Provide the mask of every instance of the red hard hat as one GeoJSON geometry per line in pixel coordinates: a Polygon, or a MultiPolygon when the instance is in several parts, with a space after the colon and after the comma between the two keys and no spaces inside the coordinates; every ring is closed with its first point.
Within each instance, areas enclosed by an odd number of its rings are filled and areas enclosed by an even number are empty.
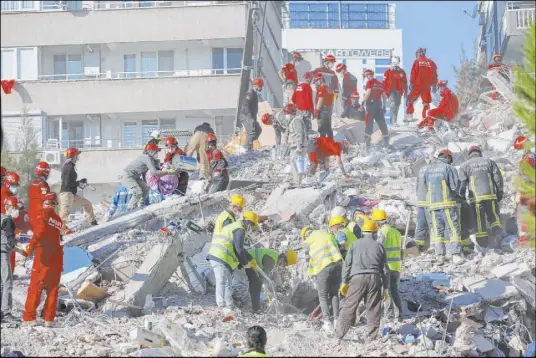
{"type": "Polygon", "coordinates": [[[468,153],[470,154],[475,151],[477,151],[481,153],[482,152],[481,147],[477,145],[474,145],[470,147],[468,153]]]}
{"type": "Polygon", "coordinates": [[[299,52],[295,51],[293,52],[292,53],[292,57],[293,59],[302,60],[303,58],[301,54],[299,52]]]}
{"type": "Polygon", "coordinates": [[[513,148],[518,150],[521,149],[523,149],[525,144],[527,140],[527,138],[526,137],[521,135],[516,138],[513,148]]]}
{"type": "Polygon", "coordinates": [[[328,55],[324,57],[323,61],[326,62],[332,62],[332,63],[336,62],[336,58],[332,55],[328,55]]]}
{"type": "Polygon", "coordinates": [[[80,154],[81,153],[77,148],[71,147],[64,152],[65,159],[66,158],[72,158],[80,154]]]}
{"type": "Polygon", "coordinates": [[[499,53],[495,53],[493,56],[493,60],[495,60],[497,58],[501,59],[502,57],[499,53]]]}
{"type": "Polygon", "coordinates": [[[366,69],[363,73],[363,77],[365,77],[369,74],[370,74],[374,75],[374,71],[370,69],[366,69]]]}
{"type": "Polygon", "coordinates": [[[262,88],[264,85],[264,80],[261,78],[258,77],[253,80],[253,85],[255,85],[262,88]]]}
{"type": "Polygon", "coordinates": [[[308,81],[310,81],[312,76],[312,73],[309,71],[308,71],[304,73],[303,78],[308,81]]]}
{"type": "Polygon", "coordinates": [[[150,142],[146,145],[145,150],[146,151],[154,151],[159,152],[160,150],[160,149],[157,144],[153,143],[154,142],[150,142]]]}
{"type": "Polygon", "coordinates": [[[207,137],[207,142],[217,141],[217,138],[215,134],[211,133],[209,133],[207,137]]]}
{"type": "Polygon", "coordinates": [[[176,138],[172,136],[168,136],[167,138],[166,136],[165,142],[166,146],[172,146],[170,145],[177,146],[177,143],[178,145],[176,138]]]}
{"type": "Polygon", "coordinates": [[[265,125],[272,125],[272,119],[270,113],[264,113],[261,118],[261,122],[265,125]]]}
{"type": "Polygon", "coordinates": [[[315,83],[321,80],[323,81],[324,79],[323,73],[321,72],[317,72],[314,76],[313,82],[315,83]]]}
{"type": "Polygon", "coordinates": [[[296,114],[296,112],[297,108],[296,108],[295,104],[291,103],[288,103],[284,108],[284,113],[287,114],[296,114]]]}
{"type": "Polygon", "coordinates": [[[37,164],[34,170],[37,177],[45,177],[49,175],[51,170],[50,165],[46,162],[42,161],[38,163],[37,164]]]}
{"type": "Polygon", "coordinates": [[[356,90],[352,92],[350,96],[350,98],[359,98],[360,96],[357,90],[356,90]]]}
{"type": "Polygon", "coordinates": [[[451,158],[453,158],[453,155],[451,151],[447,149],[443,149],[439,151],[439,155],[447,156],[451,158]]]}
{"type": "Polygon", "coordinates": [[[4,207],[7,205],[9,205],[13,207],[17,207],[18,209],[18,200],[16,196],[10,196],[6,198],[3,203],[4,207]]]}
{"type": "Polygon", "coordinates": [[[8,172],[6,168],[2,166],[0,168],[0,175],[3,176],[7,175],[8,172]]]}
{"type": "Polygon", "coordinates": [[[47,194],[46,194],[44,198],[44,200],[58,201],[56,193],[52,192],[51,192],[47,194]]]}
{"type": "Polygon", "coordinates": [[[344,63],[340,63],[336,65],[336,67],[335,71],[338,73],[342,71],[342,70],[346,70],[347,68],[347,67],[344,63]]]}
{"type": "Polygon", "coordinates": [[[418,48],[416,51],[416,56],[419,56],[419,54],[426,55],[426,49],[424,48],[418,48]]]}
{"type": "Polygon", "coordinates": [[[438,87],[444,87],[448,85],[448,80],[440,80],[437,84],[438,87]]]}
{"type": "Polygon", "coordinates": [[[19,185],[20,181],[20,178],[18,174],[14,172],[8,172],[4,179],[4,184],[11,185],[19,185]]]}

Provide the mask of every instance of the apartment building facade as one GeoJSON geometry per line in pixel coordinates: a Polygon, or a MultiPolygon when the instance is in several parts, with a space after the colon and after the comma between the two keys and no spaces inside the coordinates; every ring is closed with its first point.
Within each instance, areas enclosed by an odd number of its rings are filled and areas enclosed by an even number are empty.
{"type": "MultiPolygon", "coordinates": [[[[399,56],[403,67],[402,30],[395,28],[395,14],[396,6],[392,4],[371,2],[367,3],[359,1],[287,1],[288,16],[285,20],[285,27],[283,33],[283,47],[290,52],[295,50],[303,53],[308,63],[301,63],[297,72],[304,72],[318,67],[321,63],[321,58],[329,53],[336,57],[337,62],[345,63],[349,71],[358,78],[358,90],[363,97],[364,91],[364,83],[361,75],[365,69],[373,69],[376,77],[383,82],[383,74],[390,66],[390,56],[399,56]]],[[[385,118],[390,119],[389,108],[385,118]]],[[[340,98],[337,105],[340,114],[340,98]]]]}
{"type": "Polygon", "coordinates": [[[511,65],[513,64],[522,65],[523,54],[522,49],[525,41],[524,36],[526,31],[535,20],[535,10],[536,6],[534,1],[478,1],[478,18],[481,29],[477,42],[477,60],[482,63],[491,63],[494,52],[502,55],[504,63],[511,65]]]}

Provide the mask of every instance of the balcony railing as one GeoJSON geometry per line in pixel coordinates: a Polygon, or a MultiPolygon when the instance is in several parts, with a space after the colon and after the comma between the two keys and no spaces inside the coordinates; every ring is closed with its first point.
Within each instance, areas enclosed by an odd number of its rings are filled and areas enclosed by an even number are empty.
{"type": "Polygon", "coordinates": [[[533,8],[531,9],[526,9],[508,10],[506,11],[513,12],[516,14],[516,28],[519,29],[528,29],[533,22],[534,24],[535,18],[535,9],[533,8]]]}
{"type": "Polygon", "coordinates": [[[522,35],[525,30],[529,28],[531,23],[534,23],[535,19],[535,10],[534,3],[532,8],[510,9],[506,10],[502,19],[500,27],[501,39],[501,45],[504,40],[506,36],[517,35],[522,35]]]}
{"type": "MultiPolygon", "coordinates": [[[[105,80],[128,79],[161,78],[178,77],[182,78],[187,77],[223,76],[232,75],[238,75],[242,72],[240,68],[232,68],[230,69],[211,69],[191,70],[169,71],[156,71],[134,72],[114,72],[108,71],[104,73],[93,73],[90,75],[82,73],[76,74],[65,74],[39,75],[37,81],[84,81],[105,80]]],[[[31,81],[29,80],[20,80],[23,81],[31,81]]]]}
{"type": "Polygon", "coordinates": [[[134,9],[143,9],[159,7],[168,8],[215,5],[222,5],[231,4],[244,3],[247,1],[110,1],[106,2],[96,1],[35,1],[31,2],[27,1],[2,1],[1,12],[32,12],[71,11],[107,10],[134,9]]]}

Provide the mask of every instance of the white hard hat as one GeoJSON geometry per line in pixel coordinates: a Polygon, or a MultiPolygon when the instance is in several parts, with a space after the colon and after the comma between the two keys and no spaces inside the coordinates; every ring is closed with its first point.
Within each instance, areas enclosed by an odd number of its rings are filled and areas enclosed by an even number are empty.
{"type": "Polygon", "coordinates": [[[338,216],[343,216],[343,218],[346,214],[346,210],[344,207],[340,206],[336,206],[331,212],[331,216],[329,217],[338,216]]]}
{"type": "Polygon", "coordinates": [[[399,66],[400,64],[400,57],[398,56],[393,56],[391,59],[391,65],[394,66],[399,66]]]}
{"type": "Polygon", "coordinates": [[[160,138],[161,136],[161,131],[157,129],[151,132],[151,137],[154,138],[160,138]]]}

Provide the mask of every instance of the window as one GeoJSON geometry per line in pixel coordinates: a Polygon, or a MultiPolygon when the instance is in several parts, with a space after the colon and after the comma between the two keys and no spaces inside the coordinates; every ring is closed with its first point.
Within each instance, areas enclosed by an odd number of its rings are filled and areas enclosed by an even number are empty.
{"type": "Polygon", "coordinates": [[[141,128],[142,132],[142,136],[141,134],[143,144],[147,143],[150,137],[150,134],[152,130],[158,129],[158,120],[142,120],[141,128]]]}
{"type": "Polygon", "coordinates": [[[83,79],[83,69],[81,55],[54,55],[54,75],[53,79],[57,80],[76,79],[83,79]]]}
{"type": "Polygon", "coordinates": [[[212,74],[235,74],[241,72],[241,67],[243,52],[243,48],[212,48],[212,74]]]}
{"type": "Polygon", "coordinates": [[[163,130],[171,130],[176,129],[176,121],[174,118],[171,118],[167,119],[160,119],[160,129],[163,130]]]}
{"type": "Polygon", "coordinates": [[[140,1],[139,3],[139,7],[151,7],[155,6],[155,1],[140,1]]]}
{"type": "Polygon", "coordinates": [[[21,48],[5,48],[1,50],[1,75],[2,79],[37,80],[37,48],[33,47],[23,47],[21,48]]]}
{"type": "Polygon", "coordinates": [[[82,9],[82,1],[78,0],[74,1],[66,1],[66,7],[68,11],[77,11],[82,9]]]}
{"type": "MultiPolygon", "coordinates": [[[[1,79],[15,79],[17,75],[17,70],[16,49],[1,49],[1,79]]],[[[4,2],[1,3],[4,4],[4,2]]]]}
{"type": "Polygon", "coordinates": [[[167,50],[165,51],[158,51],[158,76],[173,76],[174,70],[174,54],[173,50],[167,50]]]}
{"type": "Polygon", "coordinates": [[[54,78],[52,79],[59,80],[65,80],[66,78],[65,73],[66,75],[66,67],[67,69],[66,60],[66,56],[64,55],[54,55],[54,78]]]}
{"type": "Polygon", "coordinates": [[[38,3],[34,1],[2,1],[1,4],[1,11],[18,11],[39,10],[36,6],[38,3]]]}
{"type": "Polygon", "coordinates": [[[384,79],[384,78],[383,74],[380,75],[379,76],[376,72],[375,77],[378,81],[383,81],[384,79]]]}
{"type": "Polygon", "coordinates": [[[376,67],[375,71],[376,75],[380,75],[384,76],[383,75],[388,68],[389,67],[376,67]]]}
{"type": "Polygon", "coordinates": [[[136,55],[131,54],[133,55],[124,55],[124,74],[125,78],[135,78],[136,76],[136,55]]]}
{"type": "Polygon", "coordinates": [[[156,77],[157,65],[157,56],[156,52],[142,52],[141,55],[141,67],[142,77],[146,78],[155,77],[156,77]]]}
{"type": "Polygon", "coordinates": [[[367,60],[365,59],[363,59],[362,62],[362,64],[366,65],[367,64],[367,60]]]}
{"type": "Polygon", "coordinates": [[[135,147],[138,145],[137,142],[137,127],[138,127],[136,122],[124,122],[123,127],[123,131],[122,135],[123,139],[123,147],[135,147]]]}
{"type": "Polygon", "coordinates": [[[58,0],[56,1],[42,1],[42,10],[63,10],[62,1],[58,0]]]}
{"type": "Polygon", "coordinates": [[[389,59],[377,59],[375,60],[375,64],[376,66],[381,65],[379,66],[384,65],[390,66],[391,62],[391,60],[389,59]]]}

